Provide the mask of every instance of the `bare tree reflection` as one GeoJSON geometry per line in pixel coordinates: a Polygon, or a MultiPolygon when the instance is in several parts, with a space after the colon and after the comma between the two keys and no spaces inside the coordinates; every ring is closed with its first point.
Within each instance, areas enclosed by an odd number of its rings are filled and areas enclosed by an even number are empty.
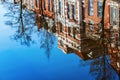
{"type": "MultiPolygon", "coordinates": [[[[35,19],[36,21],[35,16],[36,15],[32,12],[26,11],[24,6],[24,8],[23,8],[21,3],[22,3],[21,1],[19,6],[19,4],[9,4],[5,5],[8,7],[9,12],[5,14],[5,16],[10,17],[11,17],[11,19],[7,21],[6,22],[7,25],[11,25],[11,27],[16,29],[16,33],[11,37],[11,39],[16,40],[16,41],[21,43],[21,45],[24,45],[29,46],[34,43],[36,42],[34,41],[33,41],[32,37],[32,33],[37,31],[36,26],[35,19]]],[[[40,25],[44,27],[44,28],[45,29],[41,28],[38,30],[38,34],[40,46],[40,48],[44,48],[45,50],[45,52],[48,59],[50,56],[51,51],[56,39],[54,35],[48,31],[49,27],[48,29],[48,24],[42,15],[43,18],[41,22],[44,22],[40,25]]]]}
{"type": "Polygon", "coordinates": [[[40,48],[46,49],[45,50],[45,52],[48,59],[50,58],[51,51],[54,46],[55,42],[55,38],[56,39],[54,35],[51,33],[47,31],[42,28],[41,28],[39,32],[38,33],[39,40],[40,44],[40,48]]]}
{"type": "MultiPolygon", "coordinates": [[[[91,75],[95,76],[96,80],[115,80],[117,74],[116,73],[110,65],[106,57],[108,55],[107,52],[106,37],[104,32],[102,32],[101,35],[101,39],[99,41],[95,41],[90,39],[85,39],[81,42],[83,55],[86,56],[87,53],[87,55],[86,59],[90,58],[94,59],[93,60],[91,64],[90,71],[91,75]],[[97,56],[97,60],[96,58],[97,56]],[[102,57],[99,57],[100,56],[102,57]]],[[[22,0],[20,0],[20,5],[18,5],[10,4],[8,8],[9,10],[9,14],[8,12],[5,16],[11,17],[12,19],[11,21],[7,21],[6,24],[10,25],[14,28],[16,29],[16,33],[12,36],[12,40],[13,39],[19,42],[23,45],[31,46],[30,45],[31,43],[35,43],[34,42],[32,39],[32,33],[34,32],[35,20],[34,13],[29,12],[25,10],[25,6],[22,5],[22,0]]],[[[55,36],[51,33],[49,31],[49,27],[47,22],[44,17],[43,12],[41,9],[41,16],[38,18],[41,20],[37,20],[41,22],[40,25],[39,27],[38,25],[38,35],[40,44],[40,48],[44,48],[45,50],[45,52],[48,58],[50,58],[52,48],[54,47],[55,41],[55,36]],[[47,30],[44,30],[45,29],[47,30]]],[[[104,20],[102,20],[101,23],[103,28],[102,31],[104,31],[104,20]]],[[[41,3],[39,4],[42,4],[42,0],[41,3]]],[[[103,14],[104,16],[104,11],[103,14]]],[[[54,28],[53,29],[54,31],[54,28]]]]}
{"type": "Polygon", "coordinates": [[[23,45],[30,46],[31,43],[35,43],[34,42],[31,37],[31,36],[35,29],[34,30],[35,26],[34,28],[35,24],[35,17],[33,12],[29,12],[24,9],[25,7],[22,6],[22,0],[20,0],[20,6],[19,4],[13,5],[15,4],[8,4],[7,3],[9,12],[4,15],[10,18],[11,16],[11,19],[6,22],[7,25],[11,25],[11,27],[16,29],[16,33],[10,38],[19,42],[23,45]]]}
{"type": "Polygon", "coordinates": [[[104,0],[103,2],[102,13],[102,19],[100,23],[102,28],[100,29],[102,30],[100,34],[100,39],[96,42],[98,42],[102,49],[103,50],[98,51],[102,54],[101,57],[97,58],[98,59],[93,59],[93,62],[91,64],[90,73],[95,76],[96,76],[96,80],[119,80],[119,76],[120,77],[115,69],[113,68],[112,67],[108,61],[107,57],[108,53],[108,48],[107,44],[110,43],[110,37],[109,39],[106,35],[106,33],[109,33],[109,31],[105,29],[105,23],[104,25],[105,21],[105,17],[104,19],[105,13],[105,9],[106,1],[108,0],[104,0]]]}
{"type": "Polygon", "coordinates": [[[39,12],[36,13],[36,22],[38,26],[38,35],[40,44],[40,48],[44,48],[45,50],[46,55],[49,60],[51,52],[51,51],[54,46],[55,40],[56,39],[54,35],[52,34],[55,33],[56,29],[55,24],[54,22],[52,27],[51,29],[48,21],[47,23],[48,18],[47,20],[46,17],[44,14],[43,5],[42,7],[43,1],[41,0],[40,1],[39,3],[40,7],[39,10],[40,8],[39,12]]]}

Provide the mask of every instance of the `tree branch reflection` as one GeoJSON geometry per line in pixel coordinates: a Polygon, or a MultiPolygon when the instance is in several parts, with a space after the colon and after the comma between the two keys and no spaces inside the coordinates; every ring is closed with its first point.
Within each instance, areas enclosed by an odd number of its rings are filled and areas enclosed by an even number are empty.
{"type": "Polygon", "coordinates": [[[6,23],[6,24],[11,26],[11,27],[16,29],[15,33],[11,38],[11,39],[16,40],[16,41],[21,43],[21,45],[23,45],[30,46],[33,42],[34,44],[34,42],[31,37],[33,32],[34,32],[35,28],[34,30],[35,26],[34,28],[35,24],[35,16],[33,12],[29,12],[24,9],[23,10],[22,3],[21,1],[20,5],[9,4],[9,8],[8,6],[9,12],[5,14],[5,16],[10,17],[11,17],[11,20],[8,20],[6,23]]]}
{"type": "Polygon", "coordinates": [[[55,39],[55,36],[53,34],[47,31],[42,28],[41,28],[39,32],[38,33],[39,40],[40,46],[40,48],[44,48],[45,50],[45,51],[47,58],[49,58],[51,53],[52,48],[54,47],[56,37],[55,39]]]}

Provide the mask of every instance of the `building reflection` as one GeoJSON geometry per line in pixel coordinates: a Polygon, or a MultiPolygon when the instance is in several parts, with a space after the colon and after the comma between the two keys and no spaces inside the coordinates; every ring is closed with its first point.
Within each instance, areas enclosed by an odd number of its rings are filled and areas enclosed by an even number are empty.
{"type": "MultiPolygon", "coordinates": [[[[106,55],[110,55],[110,62],[114,69],[119,73],[120,73],[120,62],[119,57],[120,59],[119,44],[119,38],[120,34],[119,29],[119,10],[120,9],[119,4],[119,0],[95,0],[97,1],[91,0],[73,0],[75,1],[67,0],[35,0],[34,3],[34,9],[32,9],[36,14],[36,22],[38,26],[38,31],[41,31],[42,28],[45,28],[47,32],[50,32],[51,30],[55,30],[56,34],[58,37],[58,47],[66,53],[68,54],[73,52],[83,59],[86,60],[98,58],[101,56],[105,56],[104,55],[105,49],[106,51],[106,55]],[[106,1],[105,7],[104,10],[104,17],[102,13],[103,11],[103,2],[106,1]],[[103,31],[105,35],[104,37],[101,37],[102,33],[103,31]],[[104,45],[105,43],[107,47],[106,49],[103,47],[104,45]],[[104,18],[104,22],[102,24],[102,18],[104,18]],[[104,44],[101,42],[104,41],[104,44]],[[104,25],[104,26],[101,25],[105,24],[104,25]]],[[[28,2],[23,2],[26,3],[28,2]]]]}
{"type": "MultiPolygon", "coordinates": [[[[56,31],[56,33],[58,37],[58,47],[64,51],[66,53],[72,53],[72,52],[76,54],[85,60],[87,60],[97,58],[104,55],[105,48],[103,46],[105,43],[107,47],[106,50],[106,54],[109,55],[110,55],[111,60],[111,64],[118,72],[119,73],[120,72],[119,51],[119,16],[119,1],[117,0],[106,0],[105,4],[104,13],[104,18],[103,15],[102,13],[103,9],[103,0],[98,0],[94,2],[94,0],[85,0],[79,1],[61,0],[56,1],[54,0],[47,0],[49,1],[44,0],[40,1],[36,2],[40,5],[38,7],[35,3],[36,9],[35,7],[37,15],[40,15],[36,17],[41,20],[39,17],[44,15],[47,25],[53,22],[53,26],[55,23],[56,31]],[[101,37],[102,33],[103,32],[104,32],[105,36],[106,37],[101,37]],[[104,19],[104,23],[103,23],[101,23],[102,19],[103,17],[104,19]],[[104,31],[101,30],[103,29],[103,28],[102,24],[104,24],[104,31]],[[101,42],[104,41],[104,44],[101,42]],[[50,20],[52,19],[53,21],[50,20]],[[53,6],[54,4],[54,8],[53,6]],[[116,55],[116,59],[115,57],[116,55]]],[[[41,23],[42,24],[42,22],[38,20],[39,24],[41,23]]],[[[52,26],[48,26],[51,28],[52,26]]],[[[42,26],[41,25],[37,25],[40,26],[42,26]]]]}

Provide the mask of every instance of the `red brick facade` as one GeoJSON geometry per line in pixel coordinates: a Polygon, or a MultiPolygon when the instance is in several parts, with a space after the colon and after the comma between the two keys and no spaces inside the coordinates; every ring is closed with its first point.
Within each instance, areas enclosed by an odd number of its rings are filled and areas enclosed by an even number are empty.
{"type": "MultiPolygon", "coordinates": [[[[103,51],[104,50],[100,47],[102,46],[98,44],[98,40],[100,40],[101,34],[101,30],[102,28],[101,23],[102,17],[101,13],[102,13],[103,2],[102,1],[104,0],[87,0],[77,1],[67,0],[34,0],[35,4],[35,11],[37,16],[38,26],[40,25],[40,20],[39,20],[42,13],[40,12],[42,11],[44,16],[48,18],[49,19],[55,20],[55,22],[58,38],[58,47],[64,51],[64,52],[69,53],[73,52],[79,56],[84,59],[90,59],[95,58],[101,56],[101,51],[103,51]],[[41,2],[41,1],[42,1],[42,5],[41,2]]],[[[110,55],[111,60],[111,64],[119,73],[120,71],[120,66],[119,68],[120,62],[120,53],[118,47],[119,40],[118,39],[120,35],[119,32],[119,28],[116,29],[116,25],[111,25],[114,24],[114,21],[110,21],[112,20],[112,14],[113,12],[111,7],[114,7],[114,5],[112,1],[113,0],[106,0],[105,8],[104,11],[105,11],[104,16],[104,31],[106,39],[107,42],[108,40],[107,46],[108,52],[110,55]],[[117,57],[117,61],[116,59],[117,57]]],[[[117,5],[119,4],[117,3],[114,4],[117,5]]],[[[118,25],[117,27],[119,27],[118,25]]],[[[116,6],[115,7],[117,8],[116,6]]]]}
{"type": "MultiPolygon", "coordinates": [[[[84,21],[86,25],[85,27],[86,33],[88,31],[89,32],[96,35],[97,36],[99,36],[99,30],[98,32],[99,26],[97,26],[101,23],[102,15],[100,18],[98,15],[98,7],[99,9],[98,4],[100,3],[97,3],[101,0],[95,0],[97,1],[92,0],[94,1],[93,4],[93,9],[92,7],[93,11],[93,15],[89,15],[89,2],[88,1],[90,0],[86,0],[83,2],[84,14],[84,21]],[[93,29],[90,29],[91,26],[93,26],[93,29]],[[92,22],[94,23],[90,23],[90,21],[92,22]]],[[[110,22],[109,19],[110,21],[109,17],[110,19],[109,15],[110,17],[109,11],[110,13],[109,8],[109,3],[108,5],[109,1],[110,0],[106,0],[105,10],[104,19],[105,22],[104,23],[105,26],[103,27],[106,29],[110,29],[110,22]]]]}
{"type": "Polygon", "coordinates": [[[46,16],[54,19],[55,16],[54,11],[54,0],[43,0],[44,15],[46,16]],[[48,2],[49,1],[51,2],[48,2]]]}
{"type": "MultiPolygon", "coordinates": [[[[120,14],[116,12],[113,12],[112,10],[113,8],[118,9],[118,6],[115,5],[118,5],[118,2],[110,0],[106,0],[105,7],[104,12],[105,10],[104,17],[104,31],[106,38],[108,41],[107,46],[108,52],[110,55],[111,60],[111,64],[118,72],[120,75],[120,53],[118,48],[118,44],[119,40],[118,41],[119,35],[119,25],[113,24],[113,21],[111,21],[111,19],[114,20],[113,19],[112,16],[113,18],[112,14],[115,13],[120,14]]],[[[86,36],[94,40],[99,40],[100,38],[100,33],[102,32],[99,32],[99,24],[101,21],[102,17],[99,17],[98,15],[99,11],[98,13],[99,8],[98,10],[99,6],[98,8],[99,3],[97,3],[101,0],[95,0],[97,1],[92,0],[84,0],[83,4],[84,10],[84,15],[85,13],[84,18],[85,16],[84,21],[86,25],[85,26],[86,36]],[[93,1],[94,1],[93,3],[91,2],[91,3],[90,7],[89,4],[90,2],[88,1],[93,1]],[[89,14],[90,8],[92,8],[91,10],[91,14],[89,14]]]]}
{"type": "Polygon", "coordinates": [[[73,52],[84,59],[85,57],[82,55],[81,50],[81,46],[80,46],[82,37],[84,37],[84,33],[82,33],[83,29],[81,24],[82,18],[81,14],[78,12],[83,10],[81,10],[81,7],[79,7],[81,4],[81,2],[79,1],[59,0],[55,2],[57,3],[55,4],[59,4],[57,5],[56,6],[56,18],[57,18],[56,22],[56,26],[58,38],[58,47],[62,49],[64,52],[69,53],[73,52]]]}
{"type": "MultiPolygon", "coordinates": [[[[41,27],[40,23],[41,25],[40,21],[41,23],[41,19],[41,18],[39,17],[44,16],[44,18],[47,22],[48,26],[53,26],[54,25],[53,21],[54,22],[55,15],[54,10],[54,0],[34,0],[35,7],[36,17],[36,22],[38,26],[38,28],[42,28],[41,27]],[[49,25],[49,23],[52,23],[52,25],[49,25]]],[[[42,22],[46,22],[44,21],[42,21],[42,22]]]]}
{"type": "MultiPolygon", "coordinates": [[[[117,16],[120,16],[119,10],[120,8],[119,4],[120,4],[118,0],[111,0],[110,4],[110,8],[111,12],[110,11],[111,14],[115,13],[119,14],[115,17],[115,19],[119,18],[118,19],[117,21],[112,21],[114,22],[110,21],[111,25],[111,31],[110,29],[111,33],[113,33],[114,34],[112,40],[114,42],[110,43],[111,44],[111,52],[110,56],[111,60],[111,65],[116,69],[120,76],[120,38],[119,40],[120,36],[120,30],[119,26],[120,28],[119,20],[120,22],[120,17],[117,16]],[[117,9],[117,13],[116,11],[112,11],[112,8],[115,9],[113,8],[117,9]],[[114,45],[113,47],[112,45],[113,43],[114,45]]],[[[111,16],[110,17],[111,19],[111,16]]]]}
{"type": "Polygon", "coordinates": [[[41,15],[42,13],[41,14],[42,10],[45,17],[46,16],[54,19],[55,15],[54,13],[54,9],[53,4],[54,6],[54,0],[34,0],[35,5],[35,9],[36,13],[41,15]],[[48,2],[49,1],[51,2],[48,2]],[[42,5],[42,6],[41,7],[41,5],[42,5]],[[42,8],[42,9],[41,10],[41,8],[42,8]]]}

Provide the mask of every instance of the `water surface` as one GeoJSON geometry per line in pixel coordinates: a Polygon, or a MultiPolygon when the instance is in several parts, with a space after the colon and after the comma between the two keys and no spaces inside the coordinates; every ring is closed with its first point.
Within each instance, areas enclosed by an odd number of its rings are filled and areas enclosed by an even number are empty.
{"type": "MultiPolygon", "coordinates": [[[[39,32],[34,32],[31,36],[32,38],[35,42],[29,46],[24,45],[24,43],[22,46],[19,40],[18,41],[11,39],[15,34],[16,33],[16,29],[11,27],[10,25],[6,25],[6,21],[10,20],[12,18],[6,17],[5,18],[5,13],[7,13],[7,9],[1,4],[0,5],[0,80],[92,80],[92,78],[89,73],[89,64],[86,66],[81,66],[81,58],[74,54],[70,54],[68,55],[63,52],[58,48],[57,47],[57,37],[53,35],[54,40],[54,44],[52,44],[50,50],[49,48],[49,52],[45,47],[41,48],[41,44],[40,44],[42,40],[41,39],[45,40],[44,36],[40,37],[39,34],[39,32]],[[49,57],[48,55],[49,53],[49,57]]],[[[35,27],[36,29],[36,26],[35,27]]]]}

